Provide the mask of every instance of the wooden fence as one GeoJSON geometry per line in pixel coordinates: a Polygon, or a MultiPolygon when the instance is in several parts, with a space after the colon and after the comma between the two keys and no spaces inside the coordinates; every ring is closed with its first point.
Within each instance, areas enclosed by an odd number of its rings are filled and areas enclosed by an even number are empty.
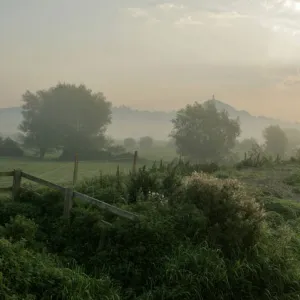
{"type": "MultiPolygon", "coordinates": [[[[117,207],[104,202],[84,194],[75,191],[74,186],[75,177],[77,176],[77,166],[75,169],[72,188],[69,188],[61,186],[40,178],[34,176],[24,172],[20,170],[16,170],[9,172],[0,172],[0,177],[4,177],[8,176],[13,177],[13,183],[11,187],[1,187],[0,192],[12,192],[12,201],[17,201],[20,194],[21,188],[21,182],[22,178],[26,179],[28,180],[55,190],[59,191],[64,194],[64,210],[63,214],[66,218],[70,218],[70,212],[73,205],[73,201],[75,198],[80,199],[85,202],[87,202],[97,206],[104,210],[106,210],[117,216],[130,220],[136,221],[140,218],[136,214],[123,210],[117,207]]],[[[136,153],[135,155],[134,169],[136,162],[136,153]]]]}

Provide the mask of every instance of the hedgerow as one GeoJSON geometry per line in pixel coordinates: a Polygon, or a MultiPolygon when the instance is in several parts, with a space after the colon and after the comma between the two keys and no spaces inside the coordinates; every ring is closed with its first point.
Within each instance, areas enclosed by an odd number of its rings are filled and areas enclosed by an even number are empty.
{"type": "Polygon", "coordinates": [[[26,290],[21,297],[32,295],[40,299],[49,299],[40,293],[40,286],[62,299],[113,299],[188,299],[230,300],[239,299],[259,300],[272,299],[300,299],[300,251],[299,236],[300,230],[297,207],[280,205],[274,200],[256,201],[239,181],[219,178],[200,172],[193,173],[160,165],[149,169],[144,168],[133,174],[128,175],[102,176],[84,181],[78,186],[78,190],[141,215],[139,222],[123,220],[91,206],[75,201],[69,222],[63,218],[63,196],[57,193],[44,190],[22,192],[19,202],[0,201],[1,236],[0,245],[1,257],[12,255],[3,266],[5,272],[3,289],[9,296],[20,295],[21,291],[16,287],[24,285],[26,290]],[[78,278],[75,283],[70,284],[72,276],[78,278]],[[18,284],[13,288],[12,280],[17,280],[18,284]],[[53,284],[56,280],[59,288],[55,289],[53,284]],[[14,268],[18,268],[17,277],[14,268]]]}

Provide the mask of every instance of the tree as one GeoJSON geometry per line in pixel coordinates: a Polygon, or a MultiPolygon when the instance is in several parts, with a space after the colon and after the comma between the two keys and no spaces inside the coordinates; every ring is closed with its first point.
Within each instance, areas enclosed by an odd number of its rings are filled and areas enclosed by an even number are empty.
{"type": "Polygon", "coordinates": [[[291,128],[285,128],[287,129],[283,129],[283,130],[286,135],[288,142],[287,151],[289,155],[291,155],[295,154],[295,152],[300,145],[300,131],[299,129],[291,128]]]}
{"type": "Polygon", "coordinates": [[[38,149],[41,159],[49,149],[53,149],[57,144],[56,142],[57,138],[55,131],[50,129],[53,124],[47,123],[47,119],[42,112],[42,104],[45,97],[46,91],[41,91],[36,92],[35,94],[28,91],[22,96],[22,100],[24,103],[22,107],[22,111],[23,119],[19,127],[19,128],[23,134],[22,140],[25,147],[30,148],[38,149]]]}
{"type": "Polygon", "coordinates": [[[236,140],[240,133],[240,128],[239,121],[230,119],[226,110],[219,112],[212,101],[209,101],[202,105],[196,102],[192,105],[188,105],[183,109],[177,112],[176,118],[172,120],[173,128],[171,135],[174,139],[179,153],[183,156],[195,161],[200,161],[204,162],[213,161],[217,162],[225,158],[229,154],[230,150],[234,147],[236,140]]]}
{"type": "Polygon", "coordinates": [[[152,138],[149,136],[144,136],[146,137],[141,137],[139,141],[139,145],[141,149],[145,149],[150,148],[152,147],[154,142],[152,138]]]}
{"type": "Polygon", "coordinates": [[[246,138],[240,141],[237,141],[235,147],[234,146],[234,151],[237,152],[241,159],[242,158],[243,158],[245,154],[246,153],[247,153],[253,149],[254,146],[255,148],[258,144],[257,140],[253,138],[246,138]]]}
{"type": "Polygon", "coordinates": [[[24,153],[22,149],[19,146],[17,142],[8,137],[4,139],[1,136],[0,138],[0,156],[1,156],[20,157],[24,155],[24,153]]]}
{"type": "Polygon", "coordinates": [[[129,138],[125,138],[124,141],[124,147],[127,149],[132,149],[136,147],[136,143],[137,144],[135,139],[130,137],[129,138]]]}
{"type": "Polygon", "coordinates": [[[21,97],[24,103],[22,107],[23,120],[19,127],[22,132],[25,146],[39,149],[40,157],[43,158],[46,152],[54,148],[59,148],[69,152],[76,152],[88,147],[89,148],[101,147],[106,127],[111,121],[111,103],[107,102],[102,93],[94,93],[83,85],[78,86],[69,84],[63,84],[59,83],[54,87],[52,87],[47,90],[41,90],[34,93],[28,91],[21,97]]]}
{"type": "Polygon", "coordinates": [[[265,128],[263,132],[263,136],[265,140],[266,151],[273,155],[278,155],[282,157],[283,157],[287,148],[288,142],[288,141],[287,137],[284,131],[277,125],[272,125],[266,128],[265,128]]]}

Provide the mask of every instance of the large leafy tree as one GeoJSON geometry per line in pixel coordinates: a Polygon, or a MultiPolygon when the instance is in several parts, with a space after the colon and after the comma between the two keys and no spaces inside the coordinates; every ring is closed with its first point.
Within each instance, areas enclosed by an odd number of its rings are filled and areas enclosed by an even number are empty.
{"type": "Polygon", "coordinates": [[[47,151],[56,148],[60,148],[65,151],[72,152],[79,151],[83,148],[100,147],[104,142],[104,134],[106,130],[106,126],[111,122],[111,103],[107,102],[102,93],[94,93],[83,85],[60,84],[45,90],[41,90],[34,93],[28,91],[23,95],[22,99],[24,103],[22,107],[23,120],[20,125],[20,129],[24,135],[24,144],[33,148],[39,149],[40,157],[43,157],[47,151]]]}
{"type": "Polygon", "coordinates": [[[235,144],[236,140],[240,133],[240,128],[239,121],[231,119],[226,111],[218,111],[213,101],[208,101],[202,105],[196,102],[192,105],[188,105],[183,109],[177,112],[176,118],[172,120],[173,124],[173,130],[171,134],[175,141],[179,153],[183,156],[187,157],[192,160],[200,162],[219,161],[226,157],[235,144]]]}
{"type": "Polygon", "coordinates": [[[23,134],[21,137],[25,146],[28,148],[37,149],[41,158],[45,155],[46,152],[53,149],[58,146],[56,131],[53,128],[55,124],[48,122],[48,117],[43,112],[43,100],[46,96],[46,91],[41,90],[34,93],[27,91],[22,97],[23,104],[22,107],[22,111],[23,119],[19,127],[19,128],[23,134]]]}
{"type": "Polygon", "coordinates": [[[288,140],[286,135],[284,131],[277,125],[271,125],[264,129],[263,134],[265,141],[266,151],[273,155],[278,155],[282,157],[284,156],[288,145],[288,140]]]}

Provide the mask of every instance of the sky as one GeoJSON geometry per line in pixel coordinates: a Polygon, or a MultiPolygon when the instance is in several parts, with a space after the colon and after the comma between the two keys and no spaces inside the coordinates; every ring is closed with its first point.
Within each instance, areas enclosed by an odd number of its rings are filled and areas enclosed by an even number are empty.
{"type": "Polygon", "coordinates": [[[0,107],[18,106],[21,102],[21,95],[27,90],[34,91],[47,88],[61,82],[79,84],[83,83],[96,92],[102,92],[115,106],[126,105],[139,109],[162,110],[172,110],[181,108],[189,103],[206,101],[214,94],[217,99],[256,115],[263,115],[296,121],[300,120],[300,0],[180,0],[167,2],[159,0],[54,0],[50,1],[30,0],[0,0],[0,107]]]}

